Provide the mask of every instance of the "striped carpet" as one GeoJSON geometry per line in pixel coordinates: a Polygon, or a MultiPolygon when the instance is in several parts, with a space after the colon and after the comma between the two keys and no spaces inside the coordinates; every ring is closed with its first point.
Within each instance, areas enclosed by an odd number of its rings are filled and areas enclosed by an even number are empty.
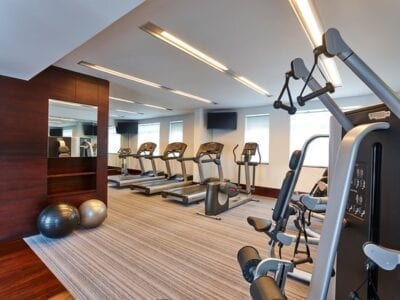
{"type": "MultiPolygon", "coordinates": [[[[185,207],[177,203],[164,200],[159,196],[147,197],[133,193],[128,189],[117,190],[109,188],[109,216],[101,227],[89,230],[78,230],[64,239],[54,240],[38,235],[25,239],[29,245],[76,299],[249,299],[249,284],[243,280],[236,259],[236,253],[243,245],[252,245],[259,249],[261,256],[266,257],[266,236],[253,230],[246,222],[247,215],[262,216],[270,215],[274,201],[265,198],[259,202],[252,202],[224,213],[221,222],[196,215],[195,212],[204,209],[202,203],[185,207]]],[[[294,282],[287,282],[287,295],[289,299],[305,299],[306,287],[294,282]]]]}

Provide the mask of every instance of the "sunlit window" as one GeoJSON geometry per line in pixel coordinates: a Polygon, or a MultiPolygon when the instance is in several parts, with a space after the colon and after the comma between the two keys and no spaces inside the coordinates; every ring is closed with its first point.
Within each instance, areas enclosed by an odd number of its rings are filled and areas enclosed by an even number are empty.
{"type": "Polygon", "coordinates": [[[142,144],[146,142],[152,142],[157,144],[157,147],[155,151],[154,150],[154,155],[158,155],[159,153],[159,149],[160,143],[159,145],[160,139],[160,123],[144,123],[138,125],[138,147],[142,144]]]}
{"type": "MultiPolygon", "coordinates": [[[[261,162],[265,163],[269,163],[269,128],[270,122],[268,114],[261,114],[257,115],[249,115],[245,116],[245,132],[244,136],[245,142],[254,142],[258,143],[260,151],[261,157],[261,162]]],[[[252,160],[258,160],[257,154],[252,160]]]]}

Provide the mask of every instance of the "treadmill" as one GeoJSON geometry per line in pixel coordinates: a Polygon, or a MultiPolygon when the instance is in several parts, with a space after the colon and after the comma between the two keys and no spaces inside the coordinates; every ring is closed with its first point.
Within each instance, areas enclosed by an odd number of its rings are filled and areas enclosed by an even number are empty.
{"type": "Polygon", "coordinates": [[[155,143],[150,142],[146,142],[141,145],[138,149],[136,154],[132,153],[130,148],[122,148],[118,151],[119,157],[122,161],[121,171],[121,175],[116,175],[108,176],[108,181],[114,183],[116,187],[126,187],[131,185],[131,184],[145,181],[161,179],[165,178],[165,174],[162,172],[157,172],[155,164],[154,159],[153,153],[157,146],[155,143]],[[127,162],[127,157],[133,157],[138,159],[140,165],[141,173],[138,175],[132,175],[128,173],[127,162]],[[152,166],[152,170],[146,171],[144,167],[144,159],[150,159],[152,166]]]}
{"type": "Polygon", "coordinates": [[[165,161],[166,166],[167,170],[167,178],[159,180],[155,180],[150,182],[142,182],[135,184],[131,185],[131,190],[136,190],[145,194],[149,195],[161,192],[161,191],[173,188],[185,186],[192,184],[192,175],[186,175],[186,169],[185,164],[183,159],[183,155],[187,147],[185,143],[177,142],[168,144],[162,156],[153,156],[153,158],[159,158],[165,161]],[[179,161],[182,169],[182,174],[178,174],[172,175],[171,173],[170,160],[175,160],[179,161]]]}
{"type": "Polygon", "coordinates": [[[195,157],[189,158],[184,158],[181,160],[190,160],[195,162],[198,166],[200,180],[200,184],[196,184],[188,186],[166,190],[162,192],[162,197],[171,200],[179,201],[186,205],[196,202],[197,203],[205,199],[207,187],[207,183],[213,181],[223,181],[223,173],[221,165],[221,159],[220,159],[224,145],[220,143],[214,142],[209,142],[201,144],[197,152],[195,157]],[[204,173],[203,164],[212,162],[217,165],[219,178],[210,178],[204,179],[204,173]]]}

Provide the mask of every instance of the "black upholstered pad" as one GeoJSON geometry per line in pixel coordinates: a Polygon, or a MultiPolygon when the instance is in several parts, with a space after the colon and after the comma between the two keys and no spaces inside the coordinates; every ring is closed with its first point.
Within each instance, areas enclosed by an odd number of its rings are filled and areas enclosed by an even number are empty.
{"type": "Polygon", "coordinates": [[[253,226],[256,231],[261,232],[268,232],[272,225],[272,221],[266,219],[255,217],[251,217],[251,216],[247,218],[248,223],[252,226],[253,226]]]}
{"type": "Polygon", "coordinates": [[[263,276],[258,278],[251,284],[250,289],[250,293],[252,297],[253,300],[284,300],[288,299],[282,293],[274,279],[268,276],[263,276]]]}

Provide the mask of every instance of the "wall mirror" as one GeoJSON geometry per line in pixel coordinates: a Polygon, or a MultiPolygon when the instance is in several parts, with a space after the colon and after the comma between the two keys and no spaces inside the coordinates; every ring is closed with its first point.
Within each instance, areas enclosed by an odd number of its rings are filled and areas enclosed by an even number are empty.
{"type": "Polygon", "coordinates": [[[97,154],[97,106],[82,104],[54,99],[49,99],[48,141],[48,157],[58,157],[62,158],[73,157],[95,157],[97,154]]]}

